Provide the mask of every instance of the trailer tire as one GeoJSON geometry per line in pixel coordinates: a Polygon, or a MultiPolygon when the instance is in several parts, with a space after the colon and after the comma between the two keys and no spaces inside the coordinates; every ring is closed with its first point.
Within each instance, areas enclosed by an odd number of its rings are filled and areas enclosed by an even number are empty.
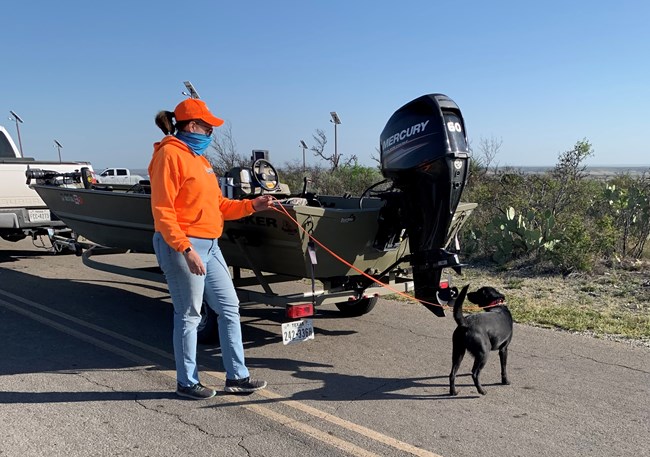
{"type": "Polygon", "coordinates": [[[213,311],[204,301],[201,311],[201,320],[197,328],[197,339],[200,344],[212,344],[219,341],[217,315],[215,311],[213,311]]]}
{"type": "Polygon", "coordinates": [[[355,300],[337,303],[335,305],[339,310],[344,317],[357,317],[369,313],[373,309],[376,304],[378,300],[377,295],[372,297],[368,297],[362,298],[355,300]]]}
{"type": "Polygon", "coordinates": [[[10,242],[17,242],[22,240],[26,238],[26,236],[23,232],[17,231],[8,231],[4,232],[0,232],[0,238],[10,242]]]}

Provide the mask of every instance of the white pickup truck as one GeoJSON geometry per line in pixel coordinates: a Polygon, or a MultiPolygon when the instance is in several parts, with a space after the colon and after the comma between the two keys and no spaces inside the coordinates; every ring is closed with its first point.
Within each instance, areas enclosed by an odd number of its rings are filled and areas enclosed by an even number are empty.
{"type": "Polygon", "coordinates": [[[102,184],[130,185],[134,185],[145,179],[142,175],[132,174],[128,168],[105,168],[97,177],[98,182],[102,184]]]}
{"type": "Polygon", "coordinates": [[[26,170],[38,170],[51,171],[59,173],[69,173],[81,170],[84,166],[92,172],[92,166],[87,162],[70,162],[38,161],[32,158],[22,156],[6,129],[0,125],[0,238],[15,242],[29,236],[35,239],[40,235],[52,236],[61,232],[70,232],[63,223],[55,218],[42,200],[35,191],[28,186],[26,176],[26,170]]]}

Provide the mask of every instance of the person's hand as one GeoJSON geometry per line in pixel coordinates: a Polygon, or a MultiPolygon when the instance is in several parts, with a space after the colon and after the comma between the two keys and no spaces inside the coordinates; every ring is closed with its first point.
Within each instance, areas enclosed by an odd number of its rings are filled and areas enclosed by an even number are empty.
{"type": "Polygon", "coordinates": [[[206,270],[204,265],[199,254],[193,249],[189,252],[183,254],[188,266],[191,273],[202,276],[206,274],[206,270]]]}
{"type": "Polygon", "coordinates": [[[269,208],[273,206],[274,197],[270,195],[262,195],[253,199],[253,208],[256,212],[264,210],[269,208]]]}

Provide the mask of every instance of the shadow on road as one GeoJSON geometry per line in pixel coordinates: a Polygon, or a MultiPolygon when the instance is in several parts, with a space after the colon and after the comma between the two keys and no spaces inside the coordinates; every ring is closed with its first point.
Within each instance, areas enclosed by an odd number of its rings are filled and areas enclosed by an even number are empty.
{"type": "Polygon", "coordinates": [[[131,392],[127,391],[115,392],[103,392],[101,391],[89,392],[20,392],[4,391],[0,393],[0,404],[29,404],[85,402],[124,401],[139,401],[178,398],[174,392],[131,392]]]}
{"type": "MultiPolygon", "coordinates": [[[[74,278],[43,278],[27,270],[0,268],[0,331],[4,338],[0,363],[0,376],[30,373],[63,373],[99,369],[116,370],[143,366],[131,360],[101,349],[77,336],[77,332],[137,355],[166,370],[174,370],[171,336],[172,324],[172,307],[165,287],[142,284],[130,278],[120,281],[86,272],[74,278]],[[154,297],[133,291],[131,286],[145,287],[154,297]],[[25,310],[30,316],[15,312],[16,307],[25,310]],[[144,345],[139,347],[128,340],[144,345]]],[[[286,371],[294,378],[303,381],[300,385],[304,390],[294,393],[290,398],[296,400],[349,401],[381,399],[441,399],[450,397],[426,391],[445,391],[448,387],[446,377],[404,378],[399,379],[345,375],[331,372],[332,366],[295,359],[247,357],[249,367],[286,371]]],[[[0,393],[0,403],[77,402],[99,400],[119,400],[139,398],[168,398],[168,393],[126,392],[19,392],[12,388],[0,393]]],[[[280,345],[279,323],[285,321],[284,309],[267,307],[243,307],[241,313],[245,317],[243,327],[244,343],[247,350],[271,344],[280,345]]],[[[199,345],[199,364],[223,372],[219,345],[206,346],[199,345]]],[[[12,251],[12,255],[0,254],[0,263],[14,257],[19,262],[22,257],[36,258],[44,255],[40,252],[12,251]]],[[[329,336],[348,336],[357,331],[319,329],[316,319],[316,333],[329,336]]],[[[340,315],[335,311],[319,310],[317,319],[322,317],[332,319],[340,315]]],[[[79,268],[86,268],[79,260],[79,268]]]]}

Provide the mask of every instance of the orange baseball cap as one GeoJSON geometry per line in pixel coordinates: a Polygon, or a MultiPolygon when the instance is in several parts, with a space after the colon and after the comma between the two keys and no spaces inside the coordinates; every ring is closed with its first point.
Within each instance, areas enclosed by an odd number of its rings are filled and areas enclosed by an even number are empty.
{"type": "Polygon", "coordinates": [[[174,111],[174,116],[177,121],[186,121],[199,119],[212,126],[217,127],[221,126],[225,121],[216,117],[210,112],[206,104],[202,100],[190,98],[183,101],[177,105],[174,111]]]}

